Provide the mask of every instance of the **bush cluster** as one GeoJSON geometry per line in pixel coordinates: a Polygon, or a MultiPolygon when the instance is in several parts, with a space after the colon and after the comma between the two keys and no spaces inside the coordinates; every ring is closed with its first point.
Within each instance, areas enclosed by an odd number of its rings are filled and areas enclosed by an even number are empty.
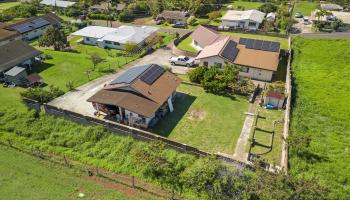
{"type": "Polygon", "coordinates": [[[64,94],[64,92],[57,87],[51,85],[48,90],[40,87],[29,88],[19,94],[23,97],[37,101],[41,103],[46,103],[54,99],[55,98],[64,94]]]}

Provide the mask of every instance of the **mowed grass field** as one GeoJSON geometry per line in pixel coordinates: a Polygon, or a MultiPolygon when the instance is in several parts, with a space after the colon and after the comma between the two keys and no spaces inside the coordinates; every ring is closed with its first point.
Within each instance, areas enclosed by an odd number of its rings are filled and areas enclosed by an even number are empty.
{"type": "Polygon", "coordinates": [[[133,194],[133,195],[120,193],[114,189],[98,184],[93,180],[88,178],[86,175],[68,168],[45,161],[4,146],[0,145],[0,186],[1,199],[48,199],[57,200],[80,199],[118,199],[122,200],[141,199],[156,199],[156,198],[141,192],[133,194]],[[84,198],[79,197],[79,193],[84,193],[84,198]]]}
{"type": "Polygon", "coordinates": [[[300,13],[304,16],[311,16],[311,12],[318,8],[319,7],[319,3],[316,1],[312,2],[308,1],[300,1],[297,3],[295,3],[295,6],[293,10],[293,16],[294,16],[296,12],[302,12],[300,13]]]}
{"type": "Polygon", "coordinates": [[[290,162],[290,172],[297,176],[316,176],[326,185],[332,190],[331,199],[350,199],[350,120],[350,108],[349,104],[350,100],[350,69],[349,65],[350,61],[350,40],[312,39],[295,38],[293,47],[294,49],[294,59],[292,67],[294,82],[294,98],[291,122],[291,129],[290,136],[297,136],[302,137],[309,136],[311,140],[310,146],[306,148],[306,152],[298,153],[298,149],[291,147],[290,162]]]}
{"type": "Polygon", "coordinates": [[[247,1],[243,1],[240,0],[236,1],[231,1],[233,2],[228,4],[228,5],[232,5],[235,7],[232,9],[237,10],[237,7],[240,6],[242,11],[243,7],[246,10],[254,9],[258,9],[260,6],[264,4],[263,2],[259,2],[247,1]]]}
{"type": "Polygon", "coordinates": [[[0,2],[0,11],[3,10],[13,7],[20,4],[20,2],[0,2]]]}
{"type": "Polygon", "coordinates": [[[218,153],[216,152],[221,152],[229,154],[233,154],[237,140],[240,134],[245,118],[245,112],[247,112],[249,104],[247,99],[245,97],[237,96],[233,99],[208,93],[206,93],[202,87],[182,84],[178,87],[177,91],[181,93],[174,102],[174,112],[168,113],[164,118],[159,121],[154,130],[157,133],[175,141],[187,144],[209,152],[218,153]]]}
{"type": "Polygon", "coordinates": [[[182,50],[183,50],[196,53],[199,51],[197,50],[193,47],[192,48],[191,42],[192,44],[192,39],[191,37],[187,37],[187,38],[180,42],[177,47],[182,50]]]}
{"type": "MultiPolygon", "coordinates": [[[[70,44],[73,50],[72,52],[55,51],[50,49],[37,47],[40,50],[45,54],[49,55],[53,58],[45,60],[44,63],[33,69],[43,77],[45,83],[57,86],[63,90],[67,91],[66,84],[70,81],[72,81],[75,87],[79,86],[83,84],[120,68],[127,63],[137,58],[135,57],[125,57],[117,54],[123,51],[112,49],[108,50],[93,46],[85,45],[78,42],[82,39],[79,37],[74,37],[70,39],[70,44]],[[97,54],[105,60],[94,68],[90,58],[91,54],[97,54]]],[[[36,41],[31,44],[36,44],[36,41]]]]}

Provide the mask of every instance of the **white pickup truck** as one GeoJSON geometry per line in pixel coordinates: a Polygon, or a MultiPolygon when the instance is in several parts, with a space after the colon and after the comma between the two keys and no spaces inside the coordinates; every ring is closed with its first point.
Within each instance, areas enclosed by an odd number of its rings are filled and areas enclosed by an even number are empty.
{"type": "Polygon", "coordinates": [[[171,57],[169,60],[170,64],[173,65],[182,65],[187,67],[191,67],[194,66],[195,62],[194,64],[194,58],[190,58],[185,56],[180,56],[176,57],[171,57]]]}

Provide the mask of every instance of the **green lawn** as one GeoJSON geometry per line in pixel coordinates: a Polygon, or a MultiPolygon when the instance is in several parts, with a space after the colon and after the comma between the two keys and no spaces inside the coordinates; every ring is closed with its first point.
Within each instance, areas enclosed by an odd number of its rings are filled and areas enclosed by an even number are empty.
{"type": "Polygon", "coordinates": [[[294,16],[296,12],[302,12],[300,13],[304,16],[311,16],[311,12],[318,8],[319,7],[319,3],[315,1],[316,2],[304,1],[299,1],[299,3],[296,3],[293,11],[293,16],[294,16]]]}
{"type": "MultiPolygon", "coordinates": [[[[255,154],[259,155],[262,160],[266,160],[269,163],[277,165],[280,165],[282,146],[283,126],[283,122],[277,123],[276,122],[274,132],[275,130],[274,137],[272,134],[273,125],[273,121],[282,121],[285,113],[281,110],[268,110],[261,107],[258,108],[259,118],[256,119],[257,121],[256,127],[258,128],[255,133],[255,141],[259,144],[257,144],[252,148],[251,152],[255,154]],[[272,145],[272,149],[269,148],[273,139],[272,145]]],[[[253,130],[250,137],[250,141],[252,138],[253,130]]],[[[249,150],[249,144],[246,149],[249,150]]]]}
{"type": "Polygon", "coordinates": [[[281,49],[288,49],[288,39],[286,38],[276,37],[268,36],[253,34],[240,33],[228,32],[221,32],[222,34],[227,35],[239,37],[251,38],[264,40],[280,42],[281,44],[281,49]]]}
{"type": "Polygon", "coordinates": [[[1,2],[0,5],[0,10],[4,10],[15,6],[20,4],[20,2],[1,2]]]}
{"type": "Polygon", "coordinates": [[[34,68],[43,78],[45,83],[55,85],[64,90],[67,90],[66,84],[70,81],[73,81],[74,86],[76,87],[90,81],[86,72],[90,70],[90,80],[91,80],[111,72],[112,71],[121,68],[127,62],[129,62],[135,59],[135,57],[130,57],[118,56],[115,54],[123,52],[122,51],[113,49],[110,50],[104,49],[94,46],[85,45],[78,42],[81,38],[75,37],[70,40],[73,52],[68,52],[56,51],[49,49],[42,48],[36,47],[40,50],[45,54],[51,55],[52,59],[45,60],[43,64],[34,68]],[[94,70],[90,57],[94,53],[100,55],[105,61],[97,65],[94,70]]]}
{"type": "Polygon", "coordinates": [[[0,145],[1,154],[0,155],[0,182],[1,184],[0,191],[2,199],[60,199],[64,200],[69,199],[128,199],[156,199],[156,198],[142,192],[136,192],[135,196],[124,194],[113,189],[100,185],[93,181],[88,179],[86,175],[68,168],[45,161],[39,159],[17,151],[7,147],[0,145]],[[79,193],[83,193],[86,197],[82,198],[78,197],[79,193]]]}
{"type": "Polygon", "coordinates": [[[350,100],[350,69],[349,65],[350,61],[350,40],[312,39],[295,38],[293,47],[294,49],[294,58],[292,69],[294,80],[294,106],[292,111],[291,128],[290,136],[300,138],[309,136],[311,139],[310,147],[305,147],[298,138],[295,148],[290,147],[290,172],[295,175],[300,176],[310,176],[314,175],[321,179],[321,181],[331,189],[331,199],[350,199],[350,170],[349,166],[350,160],[350,108],[349,104],[350,100]]]}
{"type": "Polygon", "coordinates": [[[230,4],[234,6],[233,10],[237,10],[237,6],[240,6],[242,11],[243,7],[245,10],[256,9],[265,3],[260,2],[246,1],[242,1],[238,0],[240,1],[234,1],[233,3],[227,4],[230,5],[230,4]]]}
{"type": "Polygon", "coordinates": [[[232,100],[230,98],[207,93],[200,87],[181,84],[177,91],[181,93],[175,101],[174,107],[175,111],[166,115],[165,118],[161,119],[154,129],[154,131],[173,140],[190,145],[209,152],[221,152],[229,154],[233,154],[236,142],[240,134],[245,117],[244,112],[247,112],[249,103],[246,98],[237,96],[237,98],[232,100]]]}
{"type": "Polygon", "coordinates": [[[193,47],[192,48],[191,42],[192,44],[192,39],[191,37],[187,37],[187,38],[180,42],[177,47],[182,50],[188,51],[191,52],[196,53],[199,51],[193,47]]]}

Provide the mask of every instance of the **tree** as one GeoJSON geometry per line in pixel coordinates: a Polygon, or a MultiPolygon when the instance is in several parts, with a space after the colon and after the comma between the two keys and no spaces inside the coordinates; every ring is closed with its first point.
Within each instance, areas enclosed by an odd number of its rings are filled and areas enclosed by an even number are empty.
{"type": "Polygon", "coordinates": [[[132,55],[140,53],[141,50],[139,46],[135,43],[131,42],[128,42],[124,44],[124,49],[126,53],[132,55]]]}
{"type": "Polygon", "coordinates": [[[237,94],[248,95],[252,93],[254,91],[255,87],[252,81],[248,78],[240,78],[242,79],[238,79],[237,82],[235,82],[229,85],[229,86],[233,92],[237,94]]]}
{"type": "Polygon", "coordinates": [[[209,69],[208,68],[204,66],[200,66],[188,72],[187,73],[190,81],[195,83],[199,83],[200,84],[204,77],[205,72],[209,69]]]}
{"type": "Polygon", "coordinates": [[[146,45],[150,46],[151,47],[157,44],[162,44],[163,42],[163,37],[158,33],[154,33],[156,34],[153,34],[145,40],[146,45]]]}
{"type": "Polygon", "coordinates": [[[44,47],[49,47],[53,46],[54,50],[61,50],[69,46],[66,35],[60,30],[59,29],[52,26],[49,26],[45,31],[43,35],[39,38],[39,46],[44,47]]]}
{"type": "Polygon", "coordinates": [[[103,60],[100,56],[100,55],[96,53],[92,53],[94,54],[91,54],[90,59],[93,65],[93,69],[94,71],[96,67],[99,63],[103,62],[103,60]]]}
{"type": "Polygon", "coordinates": [[[276,12],[277,10],[277,6],[271,3],[266,3],[262,5],[257,9],[260,11],[266,13],[276,12]]]}
{"type": "Polygon", "coordinates": [[[220,11],[213,11],[208,14],[209,20],[210,21],[216,20],[217,19],[221,17],[222,17],[222,15],[220,11]]]}

